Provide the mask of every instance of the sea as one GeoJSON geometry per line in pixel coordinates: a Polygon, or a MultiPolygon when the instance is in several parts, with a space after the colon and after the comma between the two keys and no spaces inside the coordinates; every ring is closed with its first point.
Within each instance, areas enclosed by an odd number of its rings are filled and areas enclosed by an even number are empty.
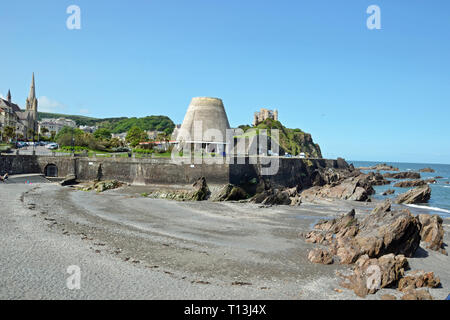
{"type": "MultiPolygon", "coordinates": [[[[386,164],[394,167],[399,168],[399,172],[410,171],[419,172],[420,169],[427,168],[431,168],[436,171],[432,173],[426,172],[420,172],[421,179],[428,179],[440,176],[440,179],[434,179],[438,182],[434,184],[429,184],[432,190],[431,197],[428,203],[409,205],[408,206],[427,210],[429,214],[438,214],[443,217],[450,218],[450,184],[446,184],[450,178],[450,165],[446,164],[406,163],[386,162],[386,164]]],[[[389,184],[391,185],[374,186],[376,193],[372,198],[379,199],[396,198],[399,194],[407,191],[412,188],[399,188],[393,187],[394,183],[389,184]],[[382,193],[389,189],[395,190],[395,194],[386,196],[383,196],[382,193]]],[[[355,168],[362,167],[370,167],[385,162],[357,161],[346,161],[350,164],[353,164],[355,168]]],[[[380,171],[381,174],[395,171],[380,171]]],[[[388,179],[396,182],[401,180],[388,179]]],[[[367,170],[362,170],[362,172],[367,173],[367,170]]]]}

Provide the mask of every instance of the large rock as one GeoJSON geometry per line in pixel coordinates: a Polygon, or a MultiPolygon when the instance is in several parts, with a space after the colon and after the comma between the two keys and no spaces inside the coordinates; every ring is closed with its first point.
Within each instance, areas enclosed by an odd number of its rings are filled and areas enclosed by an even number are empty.
{"type": "Polygon", "coordinates": [[[320,231],[322,234],[316,232],[307,234],[307,240],[313,243],[330,244],[330,252],[337,256],[341,264],[352,264],[361,256],[366,254],[371,258],[379,257],[383,255],[392,253],[397,255],[402,254],[409,257],[413,256],[420,243],[420,234],[421,226],[418,218],[412,215],[408,210],[396,211],[390,211],[390,201],[386,201],[378,206],[372,213],[367,216],[360,222],[356,219],[354,210],[336,219],[319,221],[314,227],[316,231],[320,231]],[[328,234],[335,234],[335,238],[330,238],[328,234]]]}
{"type": "Polygon", "coordinates": [[[301,205],[301,199],[299,195],[294,190],[295,188],[292,189],[281,190],[279,189],[273,189],[265,190],[257,194],[251,198],[250,202],[258,203],[269,206],[272,205],[301,205]]]}
{"type": "Polygon", "coordinates": [[[384,179],[385,178],[400,179],[420,179],[421,177],[419,173],[415,172],[407,171],[408,172],[391,173],[387,173],[383,174],[384,179]]]}
{"type": "Polygon", "coordinates": [[[430,249],[443,252],[444,245],[443,240],[444,236],[443,221],[443,219],[438,215],[419,214],[418,217],[422,227],[420,232],[421,240],[427,243],[427,248],[430,249]]]}
{"type": "Polygon", "coordinates": [[[235,186],[231,184],[226,184],[221,190],[218,195],[215,196],[213,200],[216,201],[234,201],[243,200],[248,198],[248,194],[245,190],[238,186],[235,186]]]}
{"type": "Polygon", "coordinates": [[[426,172],[433,173],[436,171],[433,169],[428,167],[426,168],[420,169],[419,172],[426,172]]]}
{"type": "Polygon", "coordinates": [[[419,187],[410,190],[405,193],[401,194],[397,197],[395,202],[398,204],[405,204],[426,203],[430,199],[431,195],[431,188],[427,185],[419,187]]]}
{"type": "Polygon", "coordinates": [[[308,258],[311,262],[321,264],[332,264],[333,262],[333,258],[331,254],[328,250],[318,248],[310,251],[308,255],[308,258]]]}
{"type": "Polygon", "coordinates": [[[409,273],[399,280],[398,285],[398,291],[406,292],[412,289],[420,288],[425,287],[431,288],[435,288],[439,287],[441,283],[439,277],[436,277],[433,272],[426,272],[422,270],[417,270],[409,273]]]}
{"type": "Polygon", "coordinates": [[[359,297],[365,297],[368,293],[372,294],[379,290],[379,289],[389,287],[396,283],[404,274],[405,270],[408,266],[407,259],[402,255],[389,254],[380,257],[370,259],[368,255],[363,255],[357,260],[353,269],[353,273],[349,276],[342,276],[345,280],[341,282],[341,286],[353,290],[359,297]]]}
{"type": "Polygon", "coordinates": [[[431,295],[427,289],[417,290],[412,289],[407,292],[406,293],[401,299],[404,300],[433,300],[433,299],[431,295]]]}
{"type": "Polygon", "coordinates": [[[200,177],[193,185],[194,191],[192,192],[190,196],[191,200],[196,201],[200,201],[207,200],[209,197],[211,193],[207,185],[205,177],[200,177]]]}
{"type": "Polygon", "coordinates": [[[383,196],[391,195],[395,193],[395,190],[391,189],[389,189],[382,193],[383,196]]]}
{"type": "Polygon", "coordinates": [[[436,183],[436,180],[432,179],[429,179],[425,180],[409,180],[401,181],[395,184],[394,183],[394,187],[405,188],[422,186],[428,184],[436,183]]]}
{"type": "Polygon", "coordinates": [[[76,175],[72,174],[71,175],[67,175],[60,183],[61,186],[65,186],[72,185],[76,184],[76,175]]]}
{"type": "Polygon", "coordinates": [[[356,245],[360,247],[362,253],[367,254],[371,257],[378,257],[387,254],[392,253],[397,255],[402,254],[408,257],[413,256],[420,243],[420,221],[406,209],[401,211],[381,211],[369,214],[365,219],[360,222],[358,235],[353,239],[356,245]]]}
{"type": "Polygon", "coordinates": [[[375,214],[382,212],[387,212],[391,211],[391,204],[392,206],[391,200],[388,199],[378,204],[375,209],[373,209],[372,213],[375,214]]]}
{"type": "Polygon", "coordinates": [[[399,171],[399,169],[390,165],[384,164],[376,164],[378,165],[367,167],[360,167],[357,169],[362,170],[372,170],[389,171],[399,171]]]}
{"type": "Polygon", "coordinates": [[[314,227],[315,229],[327,232],[330,232],[334,234],[337,234],[342,231],[342,230],[351,226],[357,225],[357,220],[355,217],[355,210],[353,209],[347,213],[342,215],[336,219],[328,220],[320,220],[314,227]]]}

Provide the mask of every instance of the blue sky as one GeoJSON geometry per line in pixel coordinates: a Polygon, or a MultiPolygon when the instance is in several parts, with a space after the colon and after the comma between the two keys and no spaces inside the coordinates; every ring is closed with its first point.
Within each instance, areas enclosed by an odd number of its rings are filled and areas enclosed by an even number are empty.
{"type": "Polygon", "coordinates": [[[292,1],[216,0],[162,1],[45,0],[35,1],[15,0],[2,3],[0,7],[0,27],[1,51],[0,92],[4,97],[10,87],[14,101],[24,107],[32,72],[36,72],[36,88],[42,110],[97,117],[167,115],[176,123],[181,123],[191,98],[197,96],[210,96],[223,98],[231,126],[251,123],[254,111],[262,107],[277,108],[282,123],[311,133],[326,157],[341,157],[358,160],[450,163],[450,2],[446,0],[421,1],[339,0],[292,1]],[[67,7],[73,3],[81,8],[81,30],[67,30],[67,7]],[[373,3],[381,8],[381,30],[368,30],[366,8],[373,3]]]}

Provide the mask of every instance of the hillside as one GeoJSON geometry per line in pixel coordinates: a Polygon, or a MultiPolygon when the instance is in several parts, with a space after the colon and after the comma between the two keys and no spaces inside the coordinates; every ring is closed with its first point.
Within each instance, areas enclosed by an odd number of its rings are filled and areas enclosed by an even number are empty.
{"type": "MultiPolygon", "coordinates": [[[[261,129],[279,129],[280,147],[280,154],[287,153],[294,155],[299,155],[299,153],[304,152],[308,156],[314,158],[322,158],[321,150],[319,145],[313,142],[311,134],[306,133],[299,129],[290,129],[283,126],[279,121],[275,121],[267,118],[264,122],[257,125],[256,128],[261,129]]],[[[243,125],[238,127],[244,130],[244,132],[253,127],[247,125],[243,125]]],[[[270,132],[267,133],[270,135],[270,132]]]]}
{"type": "Polygon", "coordinates": [[[158,131],[163,131],[167,134],[171,134],[176,126],[168,116],[150,116],[139,118],[129,118],[125,117],[111,118],[101,118],[103,119],[76,115],[70,115],[40,112],[38,114],[38,120],[41,120],[45,118],[64,118],[74,120],[78,126],[82,125],[93,126],[97,126],[100,128],[107,128],[113,133],[118,133],[127,132],[132,126],[137,126],[143,130],[158,131]]]}

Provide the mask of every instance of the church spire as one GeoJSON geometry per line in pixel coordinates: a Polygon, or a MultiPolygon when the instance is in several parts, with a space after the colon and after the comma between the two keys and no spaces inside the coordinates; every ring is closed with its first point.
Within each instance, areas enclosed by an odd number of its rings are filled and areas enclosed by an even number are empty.
{"type": "Polygon", "coordinates": [[[26,110],[32,110],[37,112],[37,108],[38,102],[36,98],[35,89],[35,80],[34,73],[33,71],[32,77],[32,81],[31,83],[29,96],[26,101],[26,110]]]}
{"type": "Polygon", "coordinates": [[[10,104],[11,102],[12,98],[11,100],[11,95],[10,90],[8,90],[7,99],[10,104]]]}
{"type": "Polygon", "coordinates": [[[30,89],[29,99],[31,103],[35,98],[35,82],[34,73],[33,71],[32,77],[32,81],[30,89]]]}

